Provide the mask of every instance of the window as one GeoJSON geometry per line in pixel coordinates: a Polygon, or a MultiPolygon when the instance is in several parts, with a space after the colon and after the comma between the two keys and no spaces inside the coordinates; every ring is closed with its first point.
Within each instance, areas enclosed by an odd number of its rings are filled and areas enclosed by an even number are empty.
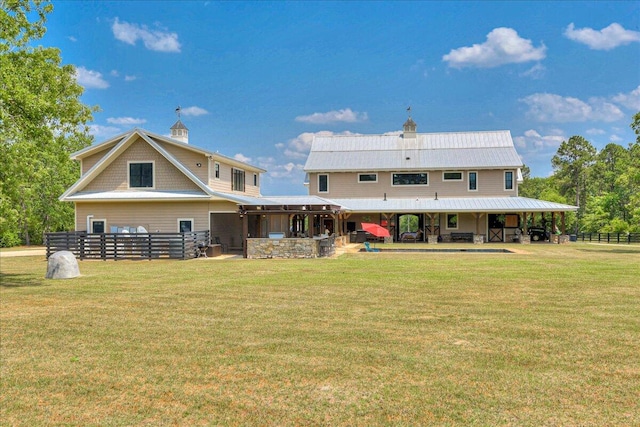
{"type": "Polygon", "coordinates": [[[105,233],[106,227],[106,220],[102,219],[98,220],[92,220],[91,223],[91,232],[94,233],[105,233]]]}
{"type": "Polygon", "coordinates": [[[393,173],[392,176],[392,185],[396,186],[405,185],[428,185],[428,173],[393,173]]]}
{"type": "Polygon", "coordinates": [[[182,233],[187,232],[192,232],[193,230],[193,219],[178,219],[178,231],[182,233]]]}
{"type": "Polygon", "coordinates": [[[254,172],[253,177],[253,185],[257,187],[258,185],[258,174],[255,174],[254,172]]]}
{"type": "Polygon", "coordinates": [[[237,169],[233,168],[235,169],[232,169],[232,190],[235,191],[245,191],[245,173],[243,170],[237,169]]]}
{"type": "Polygon", "coordinates": [[[443,172],[443,181],[462,181],[462,172],[443,172]]]}
{"type": "Polygon", "coordinates": [[[377,181],[377,173],[367,173],[365,174],[358,174],[358,182],[361,183],[376,183],[377,181]]]}
{"type": "Polygon", "coordinates": [[[320,174],[319,176],[318,174],[318,192],[328,192],[328,182],[329,180],[328,175],[324,174],[320,174]]]}
{"type": "Polygon", "coordinates": [[[446,222],[446,228],[449,229],[458,229],[458,214],[456,213],[454,214],[447,214],[446,217],[447,221],[446,222]]]}
{"type": "Polygon", "coordinates": [[[511,171],[506,171],[505,174],[505,190],[512,190],[514,189],[513,184],[513,172],[511,171]]]}
{"type": "Polygon", "coordinates": [[[215,179],[220,179],[220,164],[217,162],[215,162],[214,165],[214,175],[215,179]]]}
{"type": "Polygon", "coordinates": [[[477,191],[477,172],[469,172],[468,175],[468,190],[471,191],[477,191]]]}
{"type": "Polygon", "coordinates": [[[153,166],[153,162],[129,162],[129,188],[154,188],[153,166]]]}

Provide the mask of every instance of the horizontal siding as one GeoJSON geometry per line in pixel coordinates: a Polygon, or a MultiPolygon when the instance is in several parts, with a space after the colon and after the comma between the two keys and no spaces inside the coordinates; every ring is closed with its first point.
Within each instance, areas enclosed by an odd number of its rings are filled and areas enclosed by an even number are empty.
{"type": "Polygon", "coordinates": [[[106,156],[112,147],[109,147],[105,149],[85,158],[81,160],[82,170],[83,175],[88,172],[91,168],[105,156],[106,156]]]}
{"type": "Polygon", "coordinates": [[[89,183],[83,190],[86,191],[103,191],[128,190],[128,161],[154,161],[155,186],[155,190],[199,190],[199,187],[172,164],[163,156],[141,139],[137,140],[119,156],[100,174],[89,183]]]}
{"type": "Polygon", "coordinates": [[[208,179],[208,156],[180,147],[174,145],[161,142],[157,143],[168,152],[190,171],[200,179],[203,183],[207,183],[208,179]],[[200,167],[196,166],[200,163],[200,167]]]}
{"type": "Polygon", "coordinates": [[[309,173],[309,194],[329,198],[368,198],[383,197],[386,192],[387,198],[426,197],[434,197],[437,191],[439,197],[502,197],[517,194],[516,170],[513,170],[515,191],[504,191],[504,170],[477,170],[478,176],[478,191],[468,191],[468,171],[463,171],[463,181],[443,181],[443,171],[429,171],[429,184],[425,186],[392,186],[392,172],[379,172],[377,183],[358,183],[358,173],[329,173],[329,193],[318,193],[318,173],[309,173]]]}
{"type": "Polygon", "coordinates": [[[254,173],[249,171],[245,170],[245,191],[243,192],[232,191],[232,170],[234,167],[228,164],[218,161],[220,165],[220,175],[219,179],[215,179],[214,168],[214,161],[211,161],[211,176],[209,180],[209,187],[216,191],[234,194],[239,194],[251,196],[260,196],[260,176],[258,176],[258,186],[253,186],[253,177],[254,173]]]}

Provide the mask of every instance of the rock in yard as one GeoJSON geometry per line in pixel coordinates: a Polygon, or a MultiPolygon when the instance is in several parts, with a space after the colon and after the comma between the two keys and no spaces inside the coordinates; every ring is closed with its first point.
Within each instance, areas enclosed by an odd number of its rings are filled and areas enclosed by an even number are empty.
{"type": "Polygon", "coordinates": [[[80,276],[78,263],[73,253],[66,251],[59,251],[49,257],[47,271],[45,278],[50,279],[63,279],[74,278],[80,276]]]}

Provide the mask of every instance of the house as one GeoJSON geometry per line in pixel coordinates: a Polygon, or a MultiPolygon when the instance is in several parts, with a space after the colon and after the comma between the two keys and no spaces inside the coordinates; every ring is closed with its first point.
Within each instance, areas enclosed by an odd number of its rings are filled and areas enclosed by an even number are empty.
{"type": "Polygon", "coordinates": [[[182,232],[208,230],[226,246],[242,248],[242,240],[240,222],[238,218],[238,203],[260,196],[260,177],[265,170],[217,153],[202,149],[189,144],[188,130],[179,119],[171,128],[171,137],[162,136],[140,129],[135,129],[72,154],[72,158],[80,162],[81,174],[78,180],[61,196],[60,200],[75,203],[75,230],[93,233],[118,233],[140,230],[151,232],[182,232]]]}
{"type": "Polygon", "coordinates": [[[242,251],[245,257],[308,257],[327,253],[327,236],[350,237],[360,229],[363,222],[377,223],[388,229],[394,241],[417,240],[430,242],[468,240],[476,243],[526,241],[527,224],[536,224],[536,215],[552,213],[551,229],[555,229],[558,214],[564,235],[564,212],[576,210],[574,206],[518,197],[522,163],[508,131],[437,133],[418,133],[416,123],[409,117],[400,134],[329,136],[315,137],[306,164],[308,195],[263,198],[260,191],[260,177],[264,169],[189,144],[188,130],[179,119],[171,128],[171,138],[139,129],[135,129],[74,153],[71,157],[81,163],[81,176],[59,199],[75,204],[75,230],[88,233],[169,232],[210,231],[211,239],[232,250],[242,251]]]}
{"type": "Polygon", "coordinates": [[[480,242],[508,241],[519,240],[521,231],[530,222],[535,223],[535,214],[552,213],[552,228],[556,227],[556,214],[560,215],[564,235],[564,212],[576,210],[574,206],[518,197],[518,187],[522,180],[521,170],[522,162],[515,148],[509,131],[456,132],[446,133],[418,133],[416,124],[410,116],[403,126],[403,132],[398,134],[371,135],[317,136],[313,141],[305,167],[309,195],[324,198],[341,207],[340,232],[345,233],[356,231],[362,222],[374,222],[387,227],[395,241],[403,240],[404,236],[420,237],[431,242],[465,240],[480,242]],[[414,229],[409,229],[409,224],[414,224],[414,229]]]}

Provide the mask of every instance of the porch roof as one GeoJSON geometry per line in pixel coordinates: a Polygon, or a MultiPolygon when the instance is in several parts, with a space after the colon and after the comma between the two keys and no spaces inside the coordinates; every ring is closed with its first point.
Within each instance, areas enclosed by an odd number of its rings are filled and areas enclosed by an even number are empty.
{"type": "Polygon", "coordinates": [[[408,213],[423,212],[427,213],[448,212],[488,212],[493,213],[516,212],[557,212],[576,211],[577,207],[569,205],[522,197],[484,197],[482,198],[441,198],[437,199],[403,198],[389,198],[385,200],[381,198],[371,199],[358,198],[346,199],[332,199],[333,203],[341,206],[344,211],[368,213],[408,213]]]}

